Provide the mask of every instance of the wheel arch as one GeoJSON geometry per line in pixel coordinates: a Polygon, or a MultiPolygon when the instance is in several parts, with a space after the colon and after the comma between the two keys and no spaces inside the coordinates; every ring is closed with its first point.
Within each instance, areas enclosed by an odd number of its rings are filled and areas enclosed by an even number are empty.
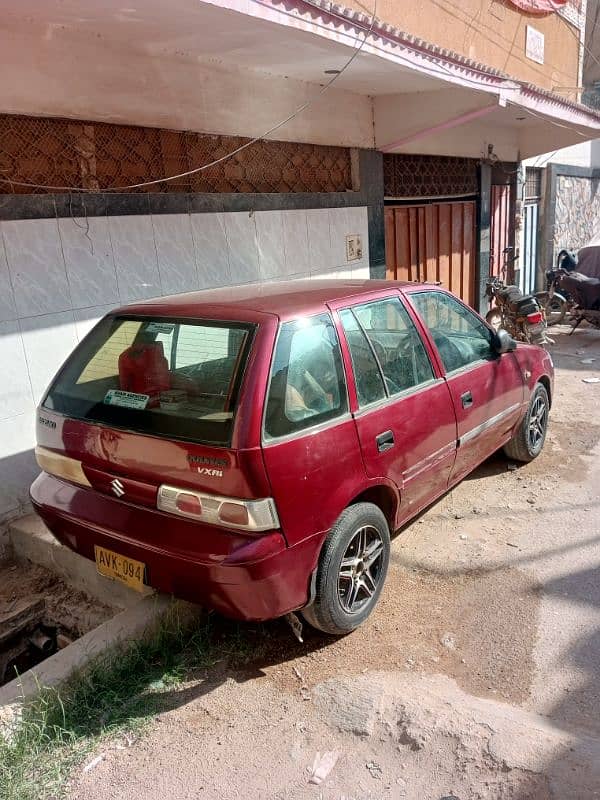
{"type": "Polygon", "coordinates": [[[388,485],[383,483],[378,483],[365,489],[355,496],[348,504],[349,506],[364,502],[371,503],[380,509],[384,515],[388,523],[391,535],[395,531],[397,515],[400,503],[398,492],[388,485]]]}
{"type": "Polygon", "coordinates": [[[552,387],[550,379],[547,375],[541,375],[538,380],[538,381],[545,389],[547,393],[550,407],[552,406],[552,387]]]}
{"type": "MultiPolygon", "coordinates": [[[[362,502],[373,504],[382,511],[389,525],[390,535],[393,535],[397,527],[396,523],[400,505],[400,495],[398,489],[392,484],[381,477],[362,489],[346,502],[336,518],[347,508],[362,502]]],[[[327,535],[326,531],[321,535],[319,544],[314,553],[314,562],[311,569],[308,582],[308,596],[307,605],[310,606],[314,600],[316,576],[322,549],[327,535]]],[[[335,523],[335,519],[331,524],[335,523]]]]}

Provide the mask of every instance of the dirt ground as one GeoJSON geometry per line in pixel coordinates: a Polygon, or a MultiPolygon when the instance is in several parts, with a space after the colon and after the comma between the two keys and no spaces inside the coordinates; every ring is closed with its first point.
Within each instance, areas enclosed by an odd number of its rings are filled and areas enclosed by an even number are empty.
{"type": "Polygon", "coordinates": [[[115,614],[115,610],[67,586],[53,573],[39,566],[30,563],[25,566],[9,561],[0,564],[0,610],[9,609],[17,600],[30,599],[36,596],[43,597],[46,604],[45,623],[58,627],[59,632],[73,639],[78,638],[99,625],[115,614]]]}
{"type": "MultiPolygon", "coordinates": [[[[242,628],[240,647],[251,655],[241,667],[223,661],[177,690],[166,690],[149,732],[139,741],[121,740],[105,746],[95,767],[73,777],[70,800],[99,800],[109,795],[114,800],[273,798],[279,800],[358,800],[392,798],[430,800],[600,798],[600,467],[600,383],[585,383],[583,378],[600,376],[600,332],[584,328],[568,338],[563,328],[551,349],[557,371],[550,430],[544,451],[534,463],[519,467],[497,454],[394,538],[390,570],[378,609],[361,629],[342,639],[332,639],[305,628],[305,643],[296,642],[284,621],[242,628]],[[320,786],[309,783],[315,755],[338,752],[338,760],[320,786]]],[[[235,625],[214,617],[214,636],[231,637],[235,625]]]]}

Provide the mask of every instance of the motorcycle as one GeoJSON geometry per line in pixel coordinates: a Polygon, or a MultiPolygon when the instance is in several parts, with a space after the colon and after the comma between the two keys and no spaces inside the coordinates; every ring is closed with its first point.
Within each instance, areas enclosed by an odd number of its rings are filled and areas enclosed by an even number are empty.
{"type": "Polygon", "coordinates": [[[564,249],[558,253],[556,267],[546,270],[546,291],[535,293],[535,298],[544,310],[548,326],[558,325],[563,322],[568,312],[573,308],[574,300],[567,290],[561,286],[562,276],[574,272],[578,266],[577,256],[568,250],[564,249]]]}
{"type": "Polygon", "coordinates": [[[588,276],[576,271],[567,272],[563,271],[559,278],[559,286],[563,294],[572,298],[572,304],[570,310],[570,316],[572,324],[571,335],[584,320],[596,328],[600,328],[600,279],[588,276]]]}
{"type": "Polygon", "coordinates": [[[551,341],[546,334],[547,328],[544,310],[540,306],[535,297],[531,295],[523,295],[519,288],[513,285],[506,285],[502,279],[497,276],[492,276],[486,286],[486,294],[491,304],[495,301],[496,305],[490,309],[486,316],[486,321],[497,330],[502,327],[517,341],[526,342],[543,346],[551,341]]]}

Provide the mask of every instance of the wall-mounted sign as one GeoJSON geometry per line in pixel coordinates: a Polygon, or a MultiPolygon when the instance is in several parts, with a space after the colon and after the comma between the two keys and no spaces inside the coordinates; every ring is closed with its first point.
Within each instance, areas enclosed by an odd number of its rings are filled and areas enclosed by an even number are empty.
{"type": "Polygon", "coordinates": [[[526,29],[526,57],[540,64],[544,64],[544,34],[527,24],[526,29]]]}
{"type": "Polygon", "coordinates": [[[566,7],[568,0],[508,0],[512,5],[530,14],[546,14],[561,10],[566,7]]]}
{"type": "Polygon", "coordinates": [[[357,234],[346,235],[346,261],[354,261],[362,259],[362,236],[357,234]]]}

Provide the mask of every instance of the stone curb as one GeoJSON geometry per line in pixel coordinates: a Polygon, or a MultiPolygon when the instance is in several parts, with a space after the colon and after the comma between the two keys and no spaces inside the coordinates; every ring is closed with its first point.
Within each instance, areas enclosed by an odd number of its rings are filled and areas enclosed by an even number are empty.
{"type": "Polygon", "coordinates": [[[34,514],[10,523],[9,533],[15,560],[23,562],[28,560],[52,571],[72,587],[88,594],[107,604],[125,609],[41,663],[0,688],[0,724],[10,721],[23,703],[30,699],[42,688],[53,688],[64,682],[75,672],[86,666],[91,660],[116,647],[150,636],[167,616],[173,615],[185,627],[200,623],[207,613],[199,606],[159,594],[141,595],[137,592],[99,575],[94,564],[61,545],[34,514]]]}
{"type": "Polygon", "coordinates": [[[138,604],[143,595],[117,582],[101,576],[97,571],[94,563],[72,551],[60,543],[50,532],[38,516],[31,514],[11,522],[8,531],[12,554],[15,560],[22,562],[28,560],[51,571],[67,583],[71,587],[94,597],[103,603],[115,607],[128,608],[138,604]]]}

